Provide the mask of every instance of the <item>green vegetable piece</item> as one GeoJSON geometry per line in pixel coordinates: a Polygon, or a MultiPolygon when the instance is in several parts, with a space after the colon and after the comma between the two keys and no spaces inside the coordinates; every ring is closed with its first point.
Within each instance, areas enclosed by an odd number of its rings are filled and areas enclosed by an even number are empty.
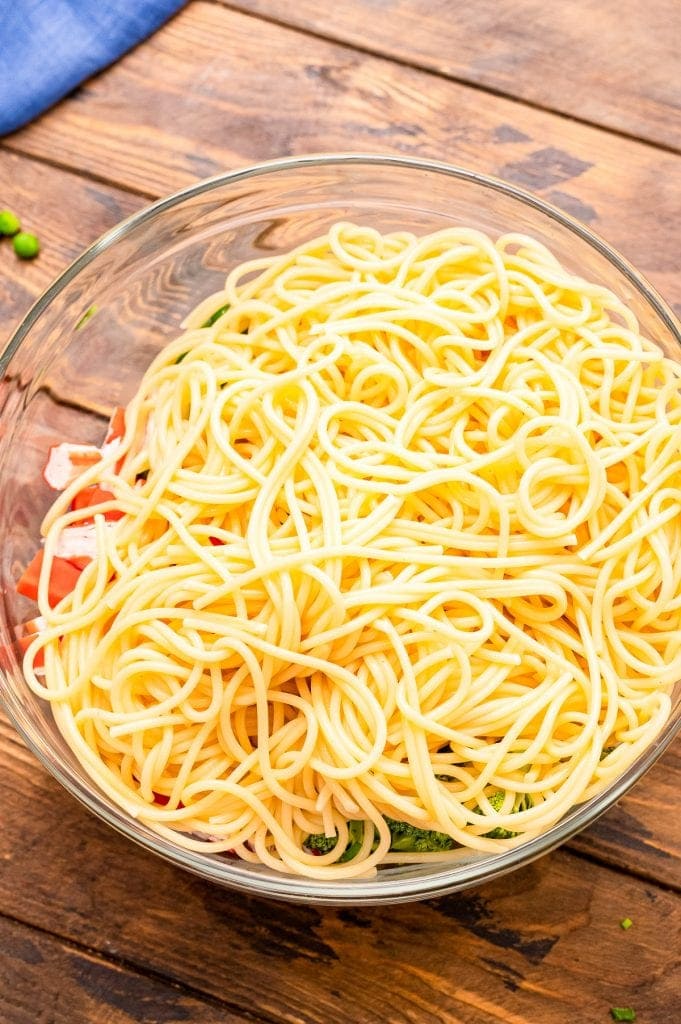
{"type": "Polygon", "coordinates": [[[186,357],[189,353],[188,351],[185,351],[178,356],[175,361],[175,365],[177,365],[181,363],[186,357]]]}
{"type": "MultiPolygon", "coordinates": [[[[504,839],[517,837],[518,833],[499,826],[482,835],[483,837],[497,839],[504,839]]],[[[495,811],[499,811],[503,805],[505,794],[503,790],[498,790],[488,796],[488,800],[490,804],[495,811]]],[[[512,809],[516,812],[522,811],[534,805],[530,794],[524,794],[520,799],[517,806],[512,809]]],[[[479,807],[475,807],[474,812],[480,814],[484,813],[479,807]]]]}
{"type": "MultiPolygon", "coordinates": [[[[390,851],[406,853],[441,852],[454,849],[457,845],[451,837],[441,832],[421,829],[405,822],[385,817],[391,834],[390,851]]],[[[337,863],[344,863],[353,859],[358,854],[364,839],[365,822],[350,820],[348,824],[349,837],[347,846],[337,863]]],[[[328,837],[323,834],[314,834],[307,837],[304,846],[311,851],[317,851],[322,854],[327,853],[334,849],[337,843],[337,836],[328,837]]],[[[372,851],[379,844],[375,837],[372,851]]]]}
{"type": "MultiPolygon", "coordinates": [[[[344,863],[353,859],[359,851],[363,842],[364,830],[364,822],[351,820],[348,824],[348,843],[337,863],[344,863]]],[[[329,837],[321,833],[309,835],[305,841],[305,846],[308,850],[325,854],[335,849],[338,841],[338,835],[329,837]]]]}
{"type": "Polygon", "coordinates": [[[350,861],[357,855],[362,845],[364,834],[364,821],[352,820],[348,822],[348,829],[349,833],[348,844],[345,849],[338,862],[343,863],[350,861]]]}
{"type": "Polygon", "coordinates": [[[338,843],[338,835],[328,837],[322,833],[309,835],[305,841],[305,846],[308,850],[322,854],[326,854],[332,851],[338,843]]]}
{"type": "Polygon", "coordinates": [[[519,833],[508,830],[500,826],[498,826],[488,832],[483,834],[484,837],[496,839],[504,839],[516,837],[519,833]]]}
{"type": "Polygon", "coordinates": [[[609,746],[604,748],[603,748],[599,758],[600,761],[604,760],[607,756],[616,750],[618,748],[615,746],[609,746]]]}
{"type": "Polygon", "coordinates": [[[633,925],[633,921],[627,917],[620,921],[620,926],[624,931],[629,930],[633,925]]]}
{"type": "Polygon", "coordinates": [[[634,1009],[630,1008],[618,1008],[614,1007],[609,1010],[613,1021],[636,1021],[636,1014],[634,1009]]]}
{"type": "Polygon", "coordinates": [[[221,316],[230,308],[229,304],[225,304],[217,309],[202,325],[202,328],[206,328],[214,325],[221,316]]]}
{"type": "Polygon", "coordinates": [[[40,250],[40,243],[35,235],[25,232],[20,232],[13,237],[13,247],[16,255],[25,260],[29,260],[35,258],[38,254],[40,250]]]}
{"type": "Polygon", "coordinates": [[[79,330],[97,313],[98,309],[97,305],[93,304],[88,308],[78,321],[75,326],[74,330],[79,330]]]}
{"type": "Polygon", "coordinates": [[[453,849],[456,845],[455,841],[449,836],[443,833],[432,830],[424,830],[404,822],[385,817],[390,830],[391,836],[390,852],[441,852],[453,849]]]}
{"type": "MultiPolygon", "coordinates": [[[[518,833],[510,831],[502,827],[496,827],[484,835],[484,837],[498,839],[514,838],[518,833]]],[[[497,790],[487,798],[495,811],[500,810],[504,801],[505,795],[503,790],[497,790]]]]}
{"type": "Polygon", "coordinates": [[[0,235],[7,236],[11,236],[15,235],[20,231],[21,223],[19,219],[12,211],[5,209],[0,212],[0,235]]]}

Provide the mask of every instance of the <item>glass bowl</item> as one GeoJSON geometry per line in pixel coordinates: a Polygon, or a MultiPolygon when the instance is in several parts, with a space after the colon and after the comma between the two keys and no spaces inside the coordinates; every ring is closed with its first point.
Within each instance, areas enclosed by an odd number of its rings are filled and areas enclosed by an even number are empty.
{"type": "Polygon", "coordinates": [[[30,616],[31,609],[15,590],[15,582],[35,550],[41,518],[53,498],[41,476],[48,447],[64,439],[100,442],[112,407],[126,404],[155,353],[178,334],[182,318],[200,299],[221,287],[228,269],[246,260],[283,251],[320,233],[337,220],[350,219],[384,230],[403,229],[424,233],[457,223],[476,227],[495,235],[507,231],[526,232],[548,246],[568,269],[610,288],[634,310],[644,332],[674,358],[681,356],[681,335],[672,315],[656,293],[625,260],[583,226],[541,200],[504,182],[451,166],[401,158],[343,155],[280,160],[213,178],[152,205],[104,235],[67,269],[30,310],[0,358],[0,530],[2,534],[0,640],[7,653],[0,677],[0,692],[10,717],[34,754],[71,794],[121,833],[171,862],[217,883],[263,896],[332,905],[398,902],[435,896],[472,886],[528,863],[582,829],[617,801],[659,757],[678,729],[681,718],[679,691],[671,719],[652,745],[600,795],[579,806],[547,832],[511,850],[490,856],[464,850],[457,862],[385,867],[372,879],[317,882],[214,855],[184,851],[125,814],[97,789],[74,758],[54,723],[50,708],[26,687],[13,646],[13,627],[30,616]]]}

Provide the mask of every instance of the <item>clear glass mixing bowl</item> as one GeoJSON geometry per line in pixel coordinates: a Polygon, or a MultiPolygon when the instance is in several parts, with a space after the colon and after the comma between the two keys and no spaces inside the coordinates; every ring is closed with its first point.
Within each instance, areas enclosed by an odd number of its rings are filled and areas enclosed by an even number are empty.
{"type": "MultiPolygon", "coordinates": [[[[11,649],[14,625],[28,618],[32,608],[15,592],[15,582],[35,550],[41,518],[53,497],[41,476],[48,447],[64,439],[100,442],[112,406],[126,404],[156,351],[177,335],[182,318],[199,300],[221,286],[227,271],[241,261],[283,251],[323,231],[340,218],[366,222],[382,230],[405,229],[423,233],[454,224],[472,225],[494,235],[510,230],[528,233],[549,246],[566,267],[613,290],[635,311],[644,332],[674,358],[681,357],[681,332],[669,310],[653,290],[625,260],[583,226],[541,200],[506,183],[458,168],[401,158],[342,155],[283,160],[216,177],[164,199],[123,222],[88,249],[35,303],[0,358],[0,512],[2,609],[0,615],[0,642],[11,649]]],[[[459,862],[384,868],[374,879],[322,883],[276,873],[262,867],[180,849],[115,807],[91,782],[56,729],[49,706],[28,691],[16,656],[9,652],[0,675],[0,691],[8,714],[35,755],[65,788],[116,829],[162,857],[219,884],[282,899],[340,905],[395,902],[432,897],[480,883],[531,861],[582,829],[620,798],[662,753],[678,729],[681,718],[679,689],[672,717],[653,745],[602,794],[577,808],[546,833],[509,852],[486,856],[463,850],[459,862]]]]}

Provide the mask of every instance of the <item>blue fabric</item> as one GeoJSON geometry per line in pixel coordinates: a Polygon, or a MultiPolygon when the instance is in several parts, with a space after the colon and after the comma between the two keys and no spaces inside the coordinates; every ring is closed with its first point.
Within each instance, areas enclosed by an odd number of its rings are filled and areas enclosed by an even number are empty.
{"type": "Polygon", "coordinates": [[[0,0],[0,136],[14,131],[60,99],[85,79],[111,63],[155,30],[183,5],[184,0],[0,0]]]}

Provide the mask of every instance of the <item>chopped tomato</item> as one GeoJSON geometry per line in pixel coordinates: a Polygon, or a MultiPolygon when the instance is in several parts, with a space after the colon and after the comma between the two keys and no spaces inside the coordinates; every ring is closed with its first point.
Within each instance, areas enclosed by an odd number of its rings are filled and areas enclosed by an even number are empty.
{"type": "Polygon", "coordinates": [[[36,554],[27,567],[17,583],[17,592],[36,601],[38,592],[38,585],[44,554],[42,547],[36,554]]]}
{"type": "MultiPolygon", "coordinates": [[[[38,633],[31,633],[18,638],[17,643],[22,653],[25,653],[31,643],[36,637],[38,633]]],[[[35,668],[40,668],[44,667],[44,650],[41,648],[37,653],[34,659],[33,664],[35,668]]]]}
{"type": "Polygon", "coordinates": [[[116,407],[111,417],[104,443],[109,443],[117,438],[123,437],[125,433],[125,407],[116,407]]]}
{"type": "Polygon", "coordinates": [[[23,635],[36,634],[42,631],[46,626],[46,619],[42,616],[38,616],[21,624],[16,628],[15,633],[23,635]]]}
{"type": "MultiPolygon", "coordinates": [[[[111,450],[120,447],[120,442],[125,433],[125,407],[116,407],[110,419],[106,435],[101,449],[103,457],[108,455],[111,450]]],[[[114,469],[115,473],[120,473],[124,460],[124,455],[115,462],[114,469]]]]}
{"type": "MultiPolygon", "coordinates": [[[[53,557],[48,589],[48,601],[51,608],[56,605],[75,588],[78,579],[82,570],[71,562],[59,557],[53,557]]],[[[45,551],[41,548],[30,562],[17,584],[17,592],[33,600],[37,600],[38,594],[38,585],[45,551]]]]}
{"type": "Polygon", "coordinates": [[[214,546],[223,546],[225,543],[225,541],[219,538],[213,536],[209,536],[210,543],[214,546]]]}
{"type": "MultiPolygon", "coordinates": [[[[42,615],[22,623],[14,629],[17,636],[17,644],[23,655],[31,643],[47,625],[42,615]]],[[[44,668],[44,652],[41,648],[37,653],[34,659],[34,668],[44,668]]]]}
{"type": "MultiPolygon", "coordinates": [[[[72,503],[72,509],[76,510],[98,505],[105,502],[115,500],[115,496],[112,492],[97,485],[93,485],[84,489],[76,494],[72,503]]],[[[125,513],[119,509],[114,509],[104,513],[105,520],[112,521],[121,519],[125,513]]],[[[93,522],[93,519],[83,519],[83,523],[93,522]]]]}
{"type": "MultiPolygon", "coordinates": [[[[155,791],[153,791],[154,801],[157,805],[164,806],[168,804],[170,799],[168,795],[158,793],[155,791]]],[[[185,805],[180,800],[178,803],[178,809],[182,809],[185,805]]]]}
{"type": "Polygon", "coordinates": [[[82,508],[88,507],[93,503],[92,500],[95,484],[78,492],[74,497],[71,506],[73,510],[78,510],[82,508]]]}
{"type": "Polygon", "coordinates": [[[73,591],[81,573],[82,569],[65,559],[54,556],[52,566],[48,589],[48,600],[51,607],[57,605],[62,599],[73,591]]]}
{"type": "Polygon", "coordinates": [[[74,556],[64,560],[66,561],[81,571],[89,564],[93,561],[92,557],[88,556],[74,556]]]}

